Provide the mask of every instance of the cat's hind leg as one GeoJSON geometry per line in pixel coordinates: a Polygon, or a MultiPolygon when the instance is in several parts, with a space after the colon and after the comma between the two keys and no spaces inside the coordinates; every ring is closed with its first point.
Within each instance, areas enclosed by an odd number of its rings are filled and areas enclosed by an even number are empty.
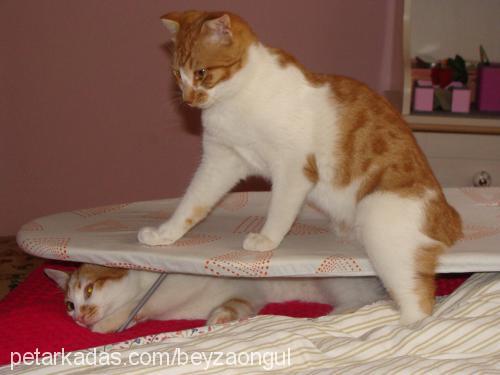
{"type": "Polygon", "coordinates": [[[254,308],[250,303],[245,300],[237,298],[233,298],[225,302],[221,305],[215,308],[210,314],[207,320],[207,325],[221,324],[236,320],[243,319],[257,314],[254,308]]]}
{"type": "Polygon", "coordinates": [[[428,237],[421,231],[425,217],[425,202],[423,198],[405,198],[392,193],[374,193],[359,202],[356,222],[362,242],[375,270],[391,296],[399,307],[401,315],[400,320],[402,324],[409,324],[420,320],[430,315],[434,304],[434,296],[435,286],[434,277],[438,256],[444,248],[443,244],[428,237]]]}

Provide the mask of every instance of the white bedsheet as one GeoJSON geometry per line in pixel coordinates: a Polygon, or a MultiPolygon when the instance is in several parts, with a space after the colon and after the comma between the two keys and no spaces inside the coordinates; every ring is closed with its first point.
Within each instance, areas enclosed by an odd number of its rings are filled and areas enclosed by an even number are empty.
{"type": "MultiPolygon", "coordinates": [[[[295,224],[278,249],[273,251],[259,252],[245,251],[241,247],[247,233],[259,231],[264,222],[270,193],[236,193],[228,195],[202,223],[173,245],[152,247],[137,242],[137,232],[141,226],[157,225],[168,217],[179,203],[177,199],[131,203],[73,211],[44,217],[26,224],[18,234],[18,243],[26,251],[34,255],[49,258],[94,263],[110,266],[144,269],[161,272],[173,272],[233,276],[258,277],[291,276],[350,276],[373,275],[374,271],[362,247],[356,243],[338,239],[330,230],[327,218],[310,205],[305,205],[295,224]]],[[[438,272],[473,272],[500,271],[500,188],[455,188],[445,189],[446,196],[463,216],[465,237],[440,259],[438,272]]]]}
{"type": "MultiPolygon", "coordinates": [[[[162,373],[175,374],[202,373],[203,368],[208,367],[206,374],[224,374],[263,373],[272,366],[270,373],[331,374],[457,374],[500,373],[500,273],[475,274],[455,292],[438,303],[434,315],[412,326],[404,327],[397,323],[398,315],[389,302],[380,302],[363,308],[351,314],[324,317],[316,319],[298,319],[274,316],[260,316],[250,319],[225,325],[149,336],[96,349],[99,355],[116,355],[121,363],[113,366],[71,366],[67,363],[48,367],[18,366],[15,370],[45,374],[76,374],[85,371],[107,374],[137,373],[144,374],[162,373]],[[142,355],[146,362],[151,357],[150,365],[132,366],[130,360],[142,355]],[[163,353],[165,363],[160,367],[158,354],[156,365],[151,364],[154,353],[163,353]],[[217,365],[213,362],[220,353],[222,362],[217,365]],[[170,357],[170,366],[166,367],[166,352],[170,357]],[[212,362],[207,363],[202,356],[209,359],[212,352],[212,362]],[[245,359],[254,357],[253,365],[245,359]],[[269,358],[277,358],[274,364],[269,358]],[[173,358],[177,352],[177,361],[173,358]]],[[[84,354],[94,352],[90,350],[70,353],[69,361],[75,361],[84,354]]],[[[0,373],[11,373],[7,366],[1,369],[0,373]]]]}

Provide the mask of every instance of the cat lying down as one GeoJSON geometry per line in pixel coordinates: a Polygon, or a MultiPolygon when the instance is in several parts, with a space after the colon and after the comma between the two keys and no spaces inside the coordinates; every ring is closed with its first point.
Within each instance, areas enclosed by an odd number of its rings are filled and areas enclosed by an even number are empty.
{"type": "MultiPolygon", "coordinates": [[[[254,316],[268,303],[294,300],[332,304],[336,313],[346,312],[387,297],[384,289],[376,277],[297,278],[269,278],[265,279],[231,278],[182,274],[169,274],[129,326],[139,322],[151,319],[161,320],[180,319],[207,319],[207,325],[217,324],[254,316]]],[[[157,273],[145,271],[120,269],[88,264],[83,264],[71,273],[53,269],[45,269],[45,273],[65,292],[65,303],[68,314],[80,325],[101,333],[114,332],[124,323],[135,306],[158,277],[157,273]]]]}

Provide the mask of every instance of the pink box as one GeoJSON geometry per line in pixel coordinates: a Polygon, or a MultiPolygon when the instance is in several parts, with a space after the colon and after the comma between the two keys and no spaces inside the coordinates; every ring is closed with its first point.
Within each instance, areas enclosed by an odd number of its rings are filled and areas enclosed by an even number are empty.
{"type": "Polygon", "coordinates": [[[482,65],[482,64],[478,66],[477,89],[477,106],[479,111],[487,111],[500,112],[500,64],[482,65]]]}
{"type": "Polygon", "coordinates": [[[420,111],[429,112],[433,110],[434,96],[434,89],[432,85],[432,82],[428,81],[418,80],[415,84],[413,96],[413,111],[420,111]]]}
{"type": "Polygon", "coordinates": [[[461,113],[466,113],[470,112],[471,95],[471,91],[466,88],[454,88],[450,91],[452,92],[451,111],[461,113]]]}

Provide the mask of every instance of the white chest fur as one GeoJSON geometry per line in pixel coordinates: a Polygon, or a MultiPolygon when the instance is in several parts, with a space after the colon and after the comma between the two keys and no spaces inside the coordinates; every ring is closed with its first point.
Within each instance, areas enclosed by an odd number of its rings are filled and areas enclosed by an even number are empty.
{"type": "Polygon", "coordinates": [[[223,96],[211,107],[203,111],[202,117],[206,137],[224,144],[233,149],[254,168],[256,172],[272,178],[276,163],[282,165],[287,159],[291,162],[304,161],[308,154],[318,151],[317,138],[324,137],[324,128],[321,137],[318,134],[318,128],[333,127],[335,115],[332,104],[330,90],[326,87],[314,87],[308,83],[301,71],[293,65],[284,67],[279,64],[277,57],[261,44],[250,47],[247,65],[230,80],[215,88],[214,96],[223,96]]]}

